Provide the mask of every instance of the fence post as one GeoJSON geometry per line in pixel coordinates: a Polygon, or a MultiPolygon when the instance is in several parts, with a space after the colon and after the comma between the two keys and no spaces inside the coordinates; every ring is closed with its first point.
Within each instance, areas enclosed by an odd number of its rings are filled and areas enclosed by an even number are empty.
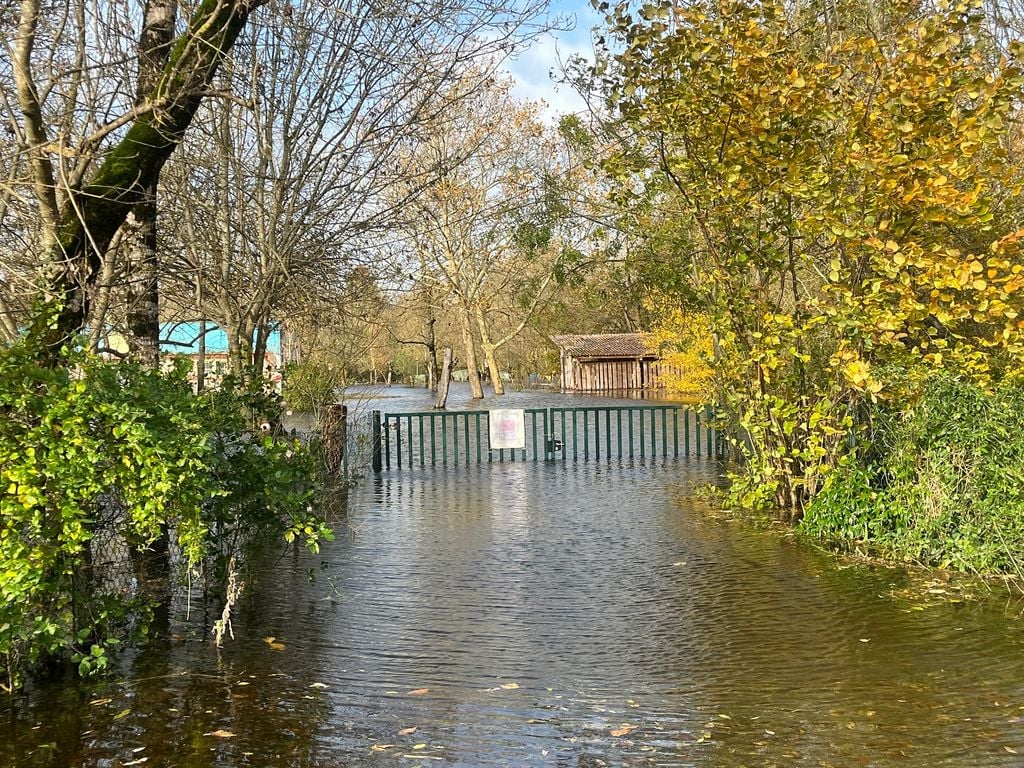
{"type": "Polygon", "coordinates": [[[371,441],[372,459],[371,464],[373,471],[378,473],[382,471],[382,442],[381,411],[374,409],[371,413],[371,441]]]}

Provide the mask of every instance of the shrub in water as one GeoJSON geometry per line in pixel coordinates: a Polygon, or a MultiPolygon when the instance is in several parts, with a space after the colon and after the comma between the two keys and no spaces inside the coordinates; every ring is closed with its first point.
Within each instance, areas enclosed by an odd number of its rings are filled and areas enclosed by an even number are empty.
{"type": "Polygon", "coordinates": [[[172,531],[184,564],[192,565],[211,555],[226,556],[244,543],[267,535],[303,538],[312,546],[329,532],[316,513],[316,467],[301,445],[248,429],[247,397],[218,392],[197,398],[180,375],[165,375],[129,364],[104,362],[76,352],[67,353],[60,366],[41,365],[25,343],[0,350],[0,669],[6,689],[17,685],[22,671],[48,659],[74,659],[84,673],[105,665],[104,649],[122,639],[129,619],[146,599],[136,580],[111,568],[112,560],[126,560],[172,531]]]}

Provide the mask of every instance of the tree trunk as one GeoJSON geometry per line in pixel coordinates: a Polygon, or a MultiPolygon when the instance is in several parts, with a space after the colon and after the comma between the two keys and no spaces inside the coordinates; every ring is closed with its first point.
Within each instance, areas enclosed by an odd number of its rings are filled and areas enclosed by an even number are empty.
{"type": "Polygon", "coordinates": [[[268,324],[261,323],[257,328],[255,347],[253,351],[252,367],[253,375],[256,379],[263,377],[270,331],[268,324]]]}
{"type": "Polygon", "coordinates": [[[145,190],[146,199],[135,206],[125,223],[131,233],[129,237],[130,243],[129,264],[127,329],[128,334],[129,358],[143,366],[154,369],[159,366],[159,306],[157,241],[156,220],[157,214],[156,197],[156,182],[145,190]]]}
{"type": "Polygon", "coordinates": [[[477,399],[483,399],[483,391],[478,368],[469,312],[465,307],[460,307],[460,319],[465,358],[472,398],[477,399]]]}
{"type": "MultiPolygon", "coordinates": [[[[189,28],[176,42],[147,101],[153,108],[136,116],[121,139],[108,154],[89,184],[72,195],[72,202],[61,211],[55,243],[49,258],[55,269],[50,278],[46,311],[40,313],[30,330],[44,357],[56,364],[62,348],[85,327],[103,258],[114,236],[132,210],[146,198],[146,192],[156,182],[160,169],[182,140],[216,72],[246,22],[250,13],[262,0],[204,0],[195,10],[189,28]]],[[[19,79],[27,74],[21,66],[16,68],[19,79]]]]}
{"type": "Polygon", "coordinates": [[[482,308],[478,306],[475,310],[475,316],[481,340],[482,349],[495,395],[504,395],[505,393],[495,355],[496,345],[492,344],[486,323],[486,319],[482,308]]]}
{"type": "Polygon", "coordinates": [[[436,321],[431,310],[431,315],[428,320],[428,328],[426,349],[427,353],[427,386],[432,391],[437,391],[439,374],[438,367],[436,339],[435,327],[436,321]]]}
{"type": "MultiPolygon", "coordinates": [[[[143,366],[156,369],[159,365],[159,292],[158,283],[159,265],[157,249],[157,194],[159,169],[143,192],[143,199],[133,210],[127,219],[131,242],[130,277],[128,284],[128,329],[129,357],[143,366]]],[[[157,85],[169,55],[177,16],[177,0],[146,0],[138,49],[139,57],[136,103],[142,105],[157,85]]]]}
{"type": "Polygon", "coordinates": [[[434,406],[435,409],[445,409],[450,385],[453,363],[453,353],[451,347],[445,347],[443,354],[443,364],[437,389],[437,397],[434,406]]]}

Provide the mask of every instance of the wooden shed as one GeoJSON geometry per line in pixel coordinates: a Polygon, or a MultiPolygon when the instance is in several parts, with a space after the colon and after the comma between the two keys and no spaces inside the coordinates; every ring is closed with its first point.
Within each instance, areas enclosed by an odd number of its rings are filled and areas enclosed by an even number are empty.
{"type": "Polygon", "coordinates": [[[558,335],[549,338],[560,348],[561,370],[561,387],[564,391],[577,392],[599,392],[661,388],[660,377],[667,369],[658,356],[645,345],[642,333],[622,333],[624,334],[558,335]]]}

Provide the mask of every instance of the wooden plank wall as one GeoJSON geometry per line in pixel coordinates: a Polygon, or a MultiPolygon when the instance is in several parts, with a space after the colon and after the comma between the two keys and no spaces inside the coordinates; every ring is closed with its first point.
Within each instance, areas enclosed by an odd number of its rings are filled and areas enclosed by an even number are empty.
{"type": "Polygon", "coordinates": [[[589,392],[601,392],[605,391],[654,389],[664,387],[658,378],[666,372],[681,375],[681,369],[655,361],[621,360],[591,360],[581,361],[569,356],[562,355],[562,388],[568,391],[589,392]]]}

